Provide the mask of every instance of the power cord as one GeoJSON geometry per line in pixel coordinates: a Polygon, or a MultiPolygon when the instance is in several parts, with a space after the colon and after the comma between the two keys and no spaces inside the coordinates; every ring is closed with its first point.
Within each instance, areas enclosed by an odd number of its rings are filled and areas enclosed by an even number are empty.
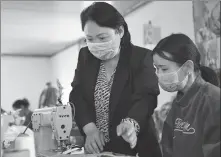
{"type": "Polygon", "coordinates": [[[23,133],[21,134],[25,134],[25,133],[27,130],[29,126],[32,122],[31,120],[26,127],[23,133]]]}

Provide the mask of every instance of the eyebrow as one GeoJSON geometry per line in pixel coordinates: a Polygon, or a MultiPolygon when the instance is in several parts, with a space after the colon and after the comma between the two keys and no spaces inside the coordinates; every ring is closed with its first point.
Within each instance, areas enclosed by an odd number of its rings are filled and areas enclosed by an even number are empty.
{"type": "MultiPolygon", "coordinates": [[[[96,36],[109,35],[106,33],[101,33],[97,35],[96,36]]],[[[93,36],[87,35],[85,36],[90,37],[91,37],[93,36]]]]}
{"type": "Polygon", "coordinates": [[[107,34],[107,33],[101,33],[96,36],[108,35],[107,34]]]}
{"type": "Polygon", "coordinates": [[[165,65],[160,65],[152,64],[155,66],[162,67],[167,66],[165,65]]]}

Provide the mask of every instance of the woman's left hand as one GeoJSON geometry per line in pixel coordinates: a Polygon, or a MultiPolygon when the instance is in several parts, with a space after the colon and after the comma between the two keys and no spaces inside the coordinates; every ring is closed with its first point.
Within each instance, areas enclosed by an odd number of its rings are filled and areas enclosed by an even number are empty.
{"type": "Polygon", "coordinates": [[[136,146],[137,142],[137,135],[133,124],[128,123],[124,122],[123,122],[117,126],[117,134],[118,136],[122,136],[125,141],[129,143],[131,148],[133,149],[136,146]]]}

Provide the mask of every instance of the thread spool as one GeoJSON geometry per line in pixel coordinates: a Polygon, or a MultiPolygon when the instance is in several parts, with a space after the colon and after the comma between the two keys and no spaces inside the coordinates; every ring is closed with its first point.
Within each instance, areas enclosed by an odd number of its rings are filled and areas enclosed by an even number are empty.
{"type": "Polygon", "coordinates": [[[15,150],[29,150],[30,154],[30,156],[28,157],[36,157],[35,151],[35,147],[34,138],[33,136],[30,136],[26,134],[21,134],[16,138],[15,143],[15,150]]]}

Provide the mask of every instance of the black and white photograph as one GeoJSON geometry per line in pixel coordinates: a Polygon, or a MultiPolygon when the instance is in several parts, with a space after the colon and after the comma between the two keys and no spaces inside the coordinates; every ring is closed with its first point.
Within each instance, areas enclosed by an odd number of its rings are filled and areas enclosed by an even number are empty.
{"type": "Polygon", "coordinates": [[[200,1],[195,0],[185,1],[160,1],[142,0],[120,1],[57,1],[49,0],[45,1],[31,0],[1,0],[1,157],[220,157],[220,21],[220,0],[200,1]]]}

